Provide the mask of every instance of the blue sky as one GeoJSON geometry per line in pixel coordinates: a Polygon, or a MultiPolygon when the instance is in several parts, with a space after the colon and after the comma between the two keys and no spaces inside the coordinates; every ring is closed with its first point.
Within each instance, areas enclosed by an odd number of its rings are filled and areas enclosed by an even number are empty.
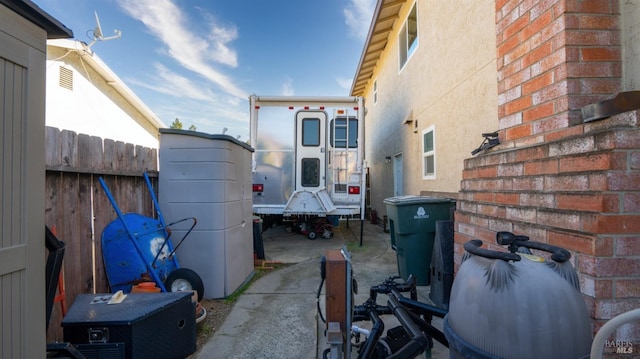
{"type": "Polygon", "coordinates": [[[157,115],[168,126],[178,117],[186,128],[193,124],[199,132],[220,133],[227,127],[227,134],[246,140],[249,134],[248,121],[248,99],[249,95],[347,96],[362,52],[376,0],[245,0],[33,0],[36,4],[72,30],[76,39],[90,44],[95,26],[94,11],[98,13],[104,37],[113,36],[115,28],[123,32],[120,39],[97,42],[91,48],[157,115]]]}

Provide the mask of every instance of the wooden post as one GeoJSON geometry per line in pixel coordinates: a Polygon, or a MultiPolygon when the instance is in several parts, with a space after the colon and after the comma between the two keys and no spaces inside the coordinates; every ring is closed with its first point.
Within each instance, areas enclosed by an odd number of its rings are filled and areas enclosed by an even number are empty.
{"type": "Polygon", "coordinates": [[[347,263],[340,250],[327,250],[326,259],[326,289],[325,296],[326,300],[325,311],[327,316],[326,323],[336,322],[340,324],[340,329],[342,333],[343,343],[344,348],[346,338],[349,328],[346,328],[347,305],[346,304],[347,296],[346,275],[347,263]]]}

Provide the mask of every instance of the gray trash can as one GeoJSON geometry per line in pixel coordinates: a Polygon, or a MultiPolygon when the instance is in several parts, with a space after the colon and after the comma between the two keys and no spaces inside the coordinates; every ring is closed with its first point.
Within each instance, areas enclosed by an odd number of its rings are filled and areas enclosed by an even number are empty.
{"type": "Polygon", "coordinates": [[[450,199],[424,196],[407,195],[388,198],[384,200],[387,210],[392,249],[396,250],[398,273],[405,281],[409,275],[415,276],[418,286],[430,285],[429,273],[435,236],[436,221],[452,220],[452,213],[455,207],[455,201],[450,199]]]}

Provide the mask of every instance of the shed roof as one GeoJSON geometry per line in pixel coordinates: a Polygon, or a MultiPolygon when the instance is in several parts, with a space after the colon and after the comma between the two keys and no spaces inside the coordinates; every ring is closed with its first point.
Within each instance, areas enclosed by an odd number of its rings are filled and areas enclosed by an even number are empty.
{"type": "Polygon", "coordinates": [[[388,42],[389,36],[398,17],[400,10],[407,0],[378,0],[369,30],[368,34],[350,92],[350,96],[362,96],[367,85],[372,76],[378,61],[388,42]]]}
{"type": "Polygon", "coordinates": [[[0,3],[43,29],[47,32],[47,39],[73,38],[73,34],[72,30],[68,28],[43,10],[31,1],[29,0],[0,0],[0,3]]]}

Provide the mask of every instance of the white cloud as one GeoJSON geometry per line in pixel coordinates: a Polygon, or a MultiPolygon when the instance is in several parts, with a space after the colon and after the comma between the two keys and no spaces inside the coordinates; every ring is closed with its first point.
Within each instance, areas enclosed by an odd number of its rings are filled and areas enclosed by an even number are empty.
{"type": "Polygon", "coordinates": [[[293,81],[291,78],[287,78],[283,84],[282,87],[282,91],[281,91],[283,96],[292,96],[296,93],[295,92],[293,85],[293,81]]]}
{"type": "Polygon", "coordinates": [[[359,39],[365,39],[367,36],[369,28],[371,23],[377,0],[349,0],[349,4],[343,11],[346,23],[351,33],[351,35],[359,39]]]}
{"type": "Polygon", "coordinates": [[[237,56],[235,51],[226,45],[237,37],[237,30],[233,27],[226,28],[216,23],[210,23],[211,30],[209,36],[205,38],[191,31],[192,22],[188,20],[182,10],[169,0],[118,0],[119,6],[130,16],[144,23],[153,36],[157,37],[166,47],[166,52],[183,67],[198,74],[221,87],[228,94],[245,99],[249,96],[242,90],[236,86],[232,79],[215,68],[210,62],[211,61],[233,67],[237,67],[237,56]]]}
{"type": "Polygon", "coordinates": [[[336,82],[337,82],[339,86],[345,89],[350,90],[352,85],[353,79],[351,78],[345,78],[340,76],[336,78],[336,82]]]}

